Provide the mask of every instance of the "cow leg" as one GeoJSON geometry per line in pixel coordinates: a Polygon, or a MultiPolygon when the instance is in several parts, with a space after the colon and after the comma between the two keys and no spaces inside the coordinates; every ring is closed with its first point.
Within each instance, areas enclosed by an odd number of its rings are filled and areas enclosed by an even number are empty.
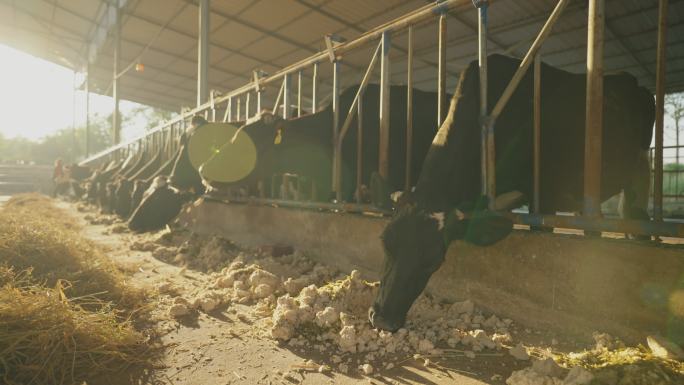
{"type": "MultiPolygon", "coordinates": [[[[647,210],[650,191],[650,164],[647,151],[641,151],[638,162],[628,186],[623,189],[620,196],[620,201],[618,206],[618,210],[621,218],[625,219],[644,220],[650,220],[647,210]]],[[[627,238],[649,240],[651,236],[638,236],[626,234],[627,238]]]]}
{"type": "Polygon", "coordinates": [[[388,184],[382,176],[379,173],[375,172],[371,176],[370,191],[371,189],[371,200],[373,205],[379,208],[383,208],[388,209],[392,207],[392,203],[390,194],[390,188],[388,184]]]}

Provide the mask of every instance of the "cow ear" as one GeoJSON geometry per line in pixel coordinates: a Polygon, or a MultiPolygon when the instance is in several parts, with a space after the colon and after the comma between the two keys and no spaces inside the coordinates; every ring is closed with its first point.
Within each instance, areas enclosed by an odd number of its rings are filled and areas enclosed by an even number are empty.
{"type": "Polygon", "coordinates": [[[393,203],[394,209],[400,210],[406,207],[411,206],[415,206],[416,202],[415,194],[410,191],[396,191],[390,195],[391,199],[393,203]]]}

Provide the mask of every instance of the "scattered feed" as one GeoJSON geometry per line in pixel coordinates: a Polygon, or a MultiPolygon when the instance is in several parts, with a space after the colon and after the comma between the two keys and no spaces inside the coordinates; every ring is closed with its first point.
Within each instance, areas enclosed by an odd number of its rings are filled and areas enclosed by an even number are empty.
{"type": "Polygon", "coordinates": [[[34,193],[13,197],[0,215],[0,336],[0,382],[10,385],[19,384],[78,384],[104,374],[119,372],[133,365],[151,364],[159,350],[149,342],[150,336],[136,330],[132,322],[145,313],[146,295],[142,290],[130,286],[123,275],[101,252],[96,246],[79,236],[77,222],[53,205],[49,198],[34,193]]]}

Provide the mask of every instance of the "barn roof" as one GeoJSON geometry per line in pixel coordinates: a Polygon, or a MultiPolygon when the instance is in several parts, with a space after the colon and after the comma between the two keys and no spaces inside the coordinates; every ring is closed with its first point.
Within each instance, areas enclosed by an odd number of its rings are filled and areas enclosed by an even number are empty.
{"type": "MultiPolygon", "coordinates": [[[[228,91],[248,83],[257,68],[270,73],[325,49],[323,35],[331,33],[351,39],[372,28],[426,4],[426,0],[211,0],[209,89],[228,91]]],[[[194,0],[122,0],[122,67],[140,61],[146,66],[144,72],[129,71],[121,79],[121,94],[124,99],[176,111],[195,104],[197,79],[198,2],[194,0]]],[[[94,91],[103,94],[111,92],[113,45],[111,30],[113,0],[0,0],[0,42],[82,72],[88,59],[92,59],[91,76],[94,91]]],[[[605,63],[606,71],[628,71],[637,77],[640,83],[653,90],[655,86],[656,41],[658,0],[606,0],[605,63]]],[[[556,4],[556,0],[492,0],[489,12],[489,52],[505,52],[518,56],[522,56],[556,4]]],[[[568,6],[542,50],[543,60],[558,67],[573,71],[583,71],[586,59],[586,0],[575,0],[568,6]]],[[[451,75],[477,56],[477,15],[471,1],[466,0],[451,12],[448,21],[447,68],[451,75]]],[[[684,91],[684,0],[669,0],[667,62],[667,91],[684,91]]],[[[417,26],[414,33],[415,49],[414,81],[417,87],[428,90],[436,89],[437,53],[437,29],[436,20],[417,26]]],[[[372,47],[345,55],[343,62],[343,86],[358,82],[369,60],[372,47]]],[[[393,37],[393,82],[400,83],[404,80],[407,39],[405,33],[393,37]]],[[[332,73],[322,65],[321,69],[322,93],[328,91],[332,73]]],[[[448,76],[452,85],[455,81],[455,76],[448,76]]]]}

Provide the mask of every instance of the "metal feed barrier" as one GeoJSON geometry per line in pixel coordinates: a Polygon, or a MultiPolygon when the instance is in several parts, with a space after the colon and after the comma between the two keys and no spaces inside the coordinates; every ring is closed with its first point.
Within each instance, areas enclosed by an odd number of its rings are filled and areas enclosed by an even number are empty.
{"type": "MultiPolygon", "coordinates": [[[[312,81],[310,97],[312,113],[318,106],[319,67],[329,61],[332,67],[333,155],[333,189],[336,193],[338,203],[323,203],[257,198],[242,200],[260,204],[340,211],[390,213],[363,204],[342,202],[342,144],[356,113],[358,133],[362,133],[362,97],[372,74],[379,61],[380,75],[378,173],[387,178],[389,167],[390,53],[392,37],[406,31],[408,40],[406,80],[407,92],[407,142],[405,188],[410,188],[411,170],[412,107],[414,26],[436,19],[438,24],[437,103],[436,109],[437,121],[440,125],[446,115],[446,75],[447,15],[466,6],[478,7],[478,34],[480,89],[482,191],[493,204],[496,194],[495,171],[495,135],[496,121],[527,71],[532,67],[534,72],[534,134],[533,157],[534,191],[529,214],[511,214],[517,223],[537,226],[570,228],[591,231],[606,231],[658,236],[684,237],[684,225],[662,221],[663,129],[667,0],[660,0],[659,7],[656,103],[656,134],[654,186],[654,220],[648,221],[602,219],[600,208],[602,119],[603,105],[603,53],[605,14],[605,0],[590,0],[588,10],[588,30],[584,202],[583,216],[541,215],[539,211],[540,183],[541,83],[539,50],[570,0],[559,0],[524,57],[519,67],[492,110],[487,112],[487,17],[489,2],[485,0],[446,0],[427,5],[373,29],[348,42],[336,43],[331,36],[326,36],[326,49],[268,76],[255,71],[251,83],[221,95],[211,92],[209,101],[139,136],[94,155],[81,163],[86,164],[123,157],[146,146],[154,151],[166,143],[166,151],[169,156],[178,148],[177,138],[186,128],[186,123],[193,115],[200,114],[215,122],[218,110],[225,108],[221,122],[243,122],[251,117],[252,105],[256,104],[256,111],[261,112],[265,85],[281,83],[272,111],[286,119],[292,116],[293,79],[296,75],[296,115],[301,116],[305,91],[302,86],[303,71],[311,71],[312,81]],[[340,65],[344,54],[373,43],[377,43],[352,104],[343,121],[340,109],[340,65]]],[[[357,190],[363,182],[361,176],[363,147],[362,136],[358,135],[357,190]]]]}

